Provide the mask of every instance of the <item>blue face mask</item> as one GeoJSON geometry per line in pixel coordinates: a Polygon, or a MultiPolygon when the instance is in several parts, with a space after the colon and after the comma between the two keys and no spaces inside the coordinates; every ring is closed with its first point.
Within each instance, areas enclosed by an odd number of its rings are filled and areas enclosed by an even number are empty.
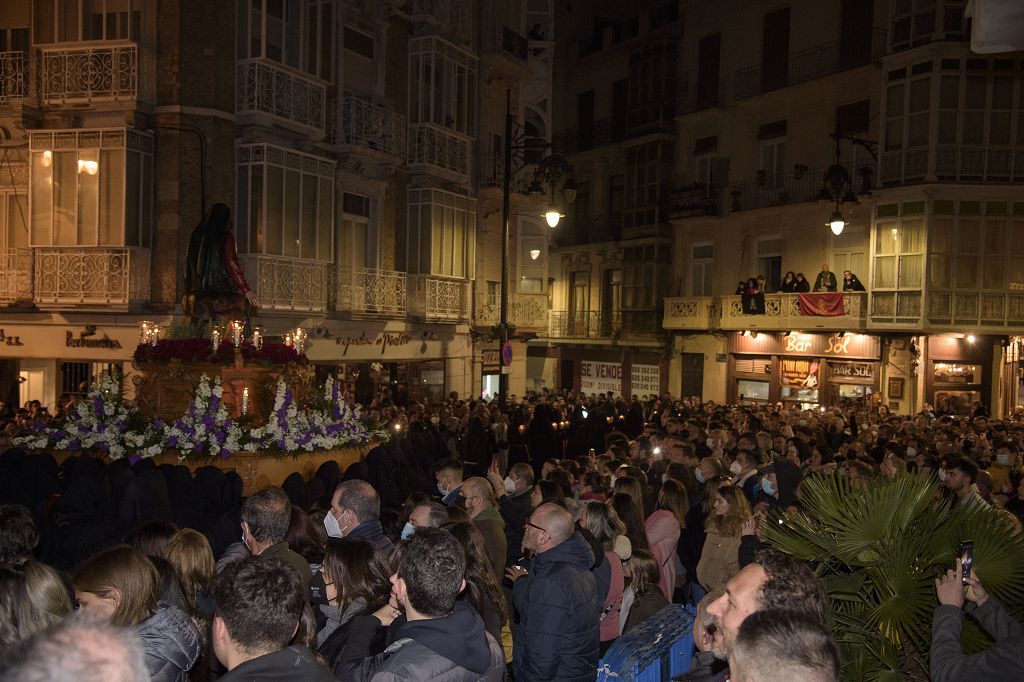
{"type": "Polygon", "coordinates": [[[776,488],[767,477],[766,477],[761,480],[762,489],[765,494],[769,496],[774,496],[777,492],[776,488]]]}
{"type": "Polygon", "coordinates": [[[411,524],[411,522],[406,522],[401,533],[401,539],[406,540],[415,533],[416,527],[411,524]]]}
{"type": "Polygon", "coordinates": [[[996,458],[997,462],[1001,465],[1010,465],[1010,456],[1008,455],[997,454],[996,458]]]}
{"type": "Polygon", "coordinates": [[[698,468],[694,472],[696,480],[700,483],[704,483],[706,479],[702,471],[698,468]]]}

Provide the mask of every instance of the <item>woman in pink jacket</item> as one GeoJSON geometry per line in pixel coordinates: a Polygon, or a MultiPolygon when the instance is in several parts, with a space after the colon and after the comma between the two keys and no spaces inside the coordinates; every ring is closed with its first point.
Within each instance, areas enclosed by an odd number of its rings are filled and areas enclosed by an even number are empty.
{"type": "Polygon", "coordinates": [[[583,504],[580,519],[581,525],[589,530],[601,544],[611,569],[608,593],[604,596],[600,625],[600,638],[602,654],[620,634],[619,617],[625,582],[623,562],[630,558],[631,550],[629,541],[625,534],[625,527],[615,510],[611,506],[595,502],[587,502],[583,504]]]}
{"type": "Polygon", "coordinates": [[[689,506],[688,496],[682,484],[674,479],[666,479],[663,484],[658,497],[657,510],[648,517],[645,523],[646,535],[653,554],[660,566],[660,576],[659,585],[666,599],[671,603],[675,587],[676,571],[676,546],[681,534],[681,529],[685,527],[685,516],[689,506]]]}

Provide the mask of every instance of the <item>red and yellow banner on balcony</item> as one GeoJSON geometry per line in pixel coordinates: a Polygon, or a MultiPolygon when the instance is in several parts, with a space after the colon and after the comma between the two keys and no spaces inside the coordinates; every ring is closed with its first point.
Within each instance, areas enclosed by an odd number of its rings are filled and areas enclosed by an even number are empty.
{"type": "Polygon", "coordinates": [[[823,316],[830,317],[846,315],[843,292],[827,292],[823,293],[799,293],[800,315],[811,316],[823,316]]]}

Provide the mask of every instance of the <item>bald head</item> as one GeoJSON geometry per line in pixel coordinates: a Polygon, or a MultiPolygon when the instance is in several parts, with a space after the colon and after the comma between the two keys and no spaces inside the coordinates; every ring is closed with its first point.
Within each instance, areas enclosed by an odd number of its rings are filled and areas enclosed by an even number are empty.
{"type": "Polygon", "coordinates": [[[571,513],[562,506],[550,503],[540,505],[534,513],[534,517],[540,521],[537,525],[545,528],[550,538],[550,547],[556,546],[571,537],[574,531],[574,525],[571,513]]]}
{"type": "Polygon", "coordinates": [[[464,500],[466,510],[470,518],[474,518],[487,508],[494,506],[496,501],[493,489],[487,480],[477,477],[472,477],[464,481],[460,490],[460,495],[464,500]]]}

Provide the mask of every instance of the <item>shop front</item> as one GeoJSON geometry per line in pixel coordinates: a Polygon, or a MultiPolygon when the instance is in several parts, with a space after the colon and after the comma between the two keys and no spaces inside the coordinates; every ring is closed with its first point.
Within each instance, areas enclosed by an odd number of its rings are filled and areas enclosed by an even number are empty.
{"type": "Polygon", "coordinates": [[[805,333],[768,333],[738,332],[730,335],[728,345],[729,402],[778,403],[802,409],[847,404],[866,404],[875,399],[879,388],[881,345],[878,336],[848,333],[821,334],[805,333]]]}
{"type": "Polygon", "coordinates": [[[629,397],[635,395],[640,398],[661,395],[667,390],[668,362],[662,353],[633,350],[608,350],[581,348],[538,347],[531,345],[528,351],[529,359],[527,385],[551,387],[561,390],[571,390],[588,395],[600,394],[629,397]]]}
{"type": "Polygon", "coordinates": [[[382,323],[322,322],[310,332],[305,354],[317,367],[318,376],[332,374],[340,381],[345,393],[363,404],[377,398],[404,405],[415,402],[438,403],[453,391],[464,397],[469,394],[473,361],[468,333],[459,333],[451,326],[411,325],[393,329],[382,323]]]}
{"type": "Polygon", "coordinates": [[[924,368],[926,400],[938,411],[946,414],[971,415],[978,403],[992,410],[993,364],[994,350],[999,339],[995,337],[954,334],[931,335],[928,339],[928,362],[924,368]]]}

